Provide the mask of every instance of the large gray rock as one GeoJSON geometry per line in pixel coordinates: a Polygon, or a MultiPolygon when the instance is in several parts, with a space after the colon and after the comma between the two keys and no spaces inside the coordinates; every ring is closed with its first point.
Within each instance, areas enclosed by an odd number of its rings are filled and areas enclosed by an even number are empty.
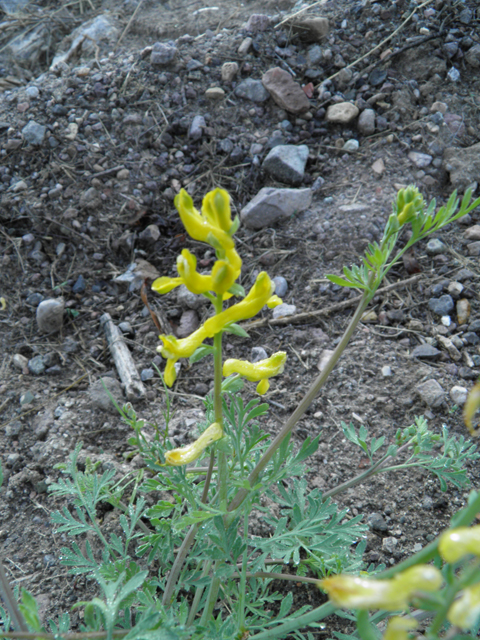
{"type": "Polygon", "coordinates": [[[65,42],[71,43],[67,52],[60,52],[54,56],[50,69],[53,71],[64,63],[68,62],[71,57],[82,54],[85,55],[93,55],[97,53],[100,42],[105,41],[112,43],[117,39],[119,32],[112,15],[106,12],[84,23],[74,30],[65,40],[65,42]]]}
{"type": "Polygon", "coordinates": [[[22,134],[26,142],[31,145],[38,146],[42,145],[45,138],[46,132],[46,126],[40,124],[32,120],[24,126],[22,130],[22,134]]]}
{"type": "Polygon", "coordinates": [[[299,185],[303,180],[305,168],[309,153],[309,149],[307,145],[278,145],[271,149],[263,163],[264,170],[277,180],[293,185],[299,185]]]}
{"type": "Polygon", "coordinates": [[[276,221],[288,218],[295,213],[306,210],[310,205],[312,198],[312,192],[309,188],[301,189],[279,189],[266,187],[261,189],[257,195],[243,208],[240,215],[243,223],[248,227],[254,229],[260,229],[274,224],[276,221]]]}
{"type": "Polygon", "coordinates": [[[480,142],[466,148],[451,147],[446,149],[444,155],[444,167],[449,172],[452,185],[455,189],[464,190],[473,183],[478,183],[480,174],[480,142]]]}
{"type": "Polygon", "coordinates": [[[269,99],[269,94],[260,80],[256,80],[248,78],[238,84],[234,91],[236,96],[245,99],[255,102],[264,102],[269,99]]]}
{"type": "Polygon", "coordinates": [[[438,407],[444,402],[445,392],[437,381],[433,379],[430,379],[416,386],[416,391],[420,396],[425,403],[430,407],[438,407]]]}
{"type": "Polygon", "coordinates": [[[37,326],[40,333],[55,333],[61,330],[63,323],[64,301],[63,299],[48,299],[43,301],[38,305],[36,313],[37,326]]]}
{"type": "Polygon", "coordinates": [[[89,391],[90,399],[93,406],[102,410],[112,413],[116,413],[117,410],[111,398],[112,397],[120,408],[123,406],[124,400],[123,390],[119,382],[114,378],[106,376],[91,384],[89,391]]]}

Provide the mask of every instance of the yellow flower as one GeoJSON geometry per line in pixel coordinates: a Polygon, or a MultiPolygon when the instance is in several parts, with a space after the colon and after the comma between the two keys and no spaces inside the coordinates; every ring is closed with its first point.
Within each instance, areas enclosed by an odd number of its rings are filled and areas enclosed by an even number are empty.
{"type": "Polygon", "coordinates": [[[223,437],[223,429],[219,423],[212,423],[196,441],[189,445],[184,447],[171,450],[165,453],[165,461],[167,465],[174,466],[179,466],[191,463],[197,459],[209,445],[223,437]]]}
{"type": "Polygon", "coordinates": [[[204,198],[202,204],[202,213],[210,223],[228,233],[232,225],[230,202],[230,196],[226,190],[218,188],[209,192],[204,198]]]}
{"type": "Polygon", "coordinates": [[[237,373],[251,382],[261,382],[257,387],[257,393],[264,395],[269,387],[268,378],[275,376],[283,372],[287,354],[284,352],[277,352],[267,359],[254,363],[247,361],[232,359],[226,360],[223,366],[223,375],[226,377],[232,374],[237,373]]]}
{"type": "Polygon", "coordinates": [[[467,400],[464,407],[464,420],[467,427],[472,435],[478,435],[478,431],[476,431],[473,425],[472,421],[473,417],[480,407],[480,382],[477,383],[471,390],[468,395],[467,400]]]}
{"type": "Polygon", "coordinates": [[[164,345],[156,348],[165,358],[176,359],[190,357],[201,344],[206,337],[208,337],[203,326],[199,328],[188,337],[182,339],[178,339],[172,335],[161,335],[160,338],[164,345]]]}
{"type": "Polygon", "coordinates": [[[453,603],[448,612],[447,619],[454,625],[464,630],[472,628],[477,622],[480,616],[480,584],[476,584],[465,589],[460,593],[460,597],[453,603]]]}
{"type": "Polygon", "coordinates": [[[337,606],[345,608],[362,609],[380,609],[391,611],[407,608],[409,600],[417,591],[436,591],[442,583],[441,573],[435,567],[428,565],[416,565],[387,580],[378,580],[348,575],[337,575],[319,581],[319,586],[327,592],[331,601],[337,606]]]}
{"type": "Polygon", "coordinates": [[[446,531],[439,539],[438,550],[443,559],[448,563],[456,562],[464,556],[470,554],[480,556],[480,525],[470,527],[462,527],[446,531]]]}
{"type": "Polygon", "coordinates": [[[204,324],[204,327],[208,337],[212,337],[220,332],[223,328],[229,324],[253,317],[267,304],[272,296],[274,289],[274,284],[265,271],[258,274],[255,284],[245,298],[241,301],[222,312],[206,320],[204,324]]]}
{"type": "Polygon", "coordinates": [[[183,188],[175,198],[174,202],[186,231],[190,237],[199,241],[205,242],[213,246],[217,244],[225,250],[233,249],[234,243],[231,237],[220,227],[211,223],[207,218],[199,213],[193,205],[193,200],[183,188]]]}
{"type": "Polygon", "coordinates": [[[230,263],[224,260],[219,260],[214,263],[211,276],[212,284],[212,290],[216,293],[222,295],[226,293],[232,286],[240,274],[240,272],[233,268],[230,263]]]}
{"type": "Polygon", "coordinates": [[[183,283],[184,283],[188,290],[195,294],[202,294],[212,290],[213,286],[212,280],[212,276],[202,275],[198,273],[196,269],[197,261],[196,257],[187,249],[183,249],[181,255],[177,257],[177,270],[183,283]]]}
{"type": "Polygon", "coordinates": [[[398,616],[394,616],[388,621],[387,628],[383,637],[383,640],[408,640],[409,636],[408,631],[415,629],[419,625],[414,619],[398,616]]]}

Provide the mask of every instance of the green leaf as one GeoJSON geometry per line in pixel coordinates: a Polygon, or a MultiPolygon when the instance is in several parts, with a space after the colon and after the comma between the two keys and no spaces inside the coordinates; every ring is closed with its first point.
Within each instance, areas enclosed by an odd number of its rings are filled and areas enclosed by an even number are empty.
{"type": "Polygon", "coordinates": [[[222,393],[228,392],[233,394],[237,393],[243,389],[244,383],[243,379],[236,374],[228,377],[222,381],[222,393]]]}
{"type": "Polygon", "coordinates": [[[189,359],[190,364],[194,364],[199,361],[205,357],[214,353],[214,349],[213,346],[207,345],[202,345],[198,347],[189,359]]]}
{"type": "Polygon", "coordinates": [[[240,297],[244,298],[246,294],[243,286],[237,283],[235,283],[229,288],[228,292],[237,297],[240,297]]]}
{"type": "Polygon", "coordinates": [[[356,288],[360,288],[365,289],[366,287],[357,283],[353,283],[348,281],[344,279],[339,276],[331,274],[326,274],[326,278],[332,282],[334,284],[345,287],[356,288]]]}
{"type": "Polygon", "coordinates": [[[224,332],[229,333],[235,335],[239,337],[248,338],[250,337],[248,333],[239,325],[235,323],[232,323],[228,325],[223,329],[224,332]]]}
{"type": "Polygon", "coordinates": [[[22,588],[21,593],[21,603],[19,603],[19,608],[28,626],[34,631],[41,632],[42,627],[38,613],[38,607],[34,597],[29,592],[22,588]]]}

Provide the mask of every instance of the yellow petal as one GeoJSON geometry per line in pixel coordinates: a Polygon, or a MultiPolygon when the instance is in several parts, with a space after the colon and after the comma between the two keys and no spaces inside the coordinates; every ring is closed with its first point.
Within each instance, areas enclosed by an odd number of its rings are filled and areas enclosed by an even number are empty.
{"type": "Polygon", "coordinates": [[[205,321],[204,326],[207,336],[212,337],[221,331],[226,325],[253,317],[261,310],[271,296],[274,285],[265,271],[258,274],[255,284],[252,287],[250,291],[244,299],[231,307],[205,321]]]}
{"type": "Polygon", "coordinates": [[[470,527],[462,527],[446,531],[439,539],[438,550],[443,559],[448,563],[456,562],[464,556],[470,554],[480,556],[480,525],[470,527]]]}
{"type": "Polygon", "coordinates": [[[282,299],[278,296],[276,295],[272,295],[267,302],[267,306],[271,309],[276,307],[283,303],[282,299]]]}
{"type": "Polygon", "coordinates": [[[209,445],[223,437],[223,429],[219,423],[212,423],[205,431],[195,442],[187,446],[169,451],[165,454],[165,461],[167,465],[174,466],[179,466],[191,463],[196,460],[209,445]]]}
{"type": "Polygon", "coordinates": [[[160,294],[165,294],[184,283],[183,279],[181,277],[177,278],[164,277],[160,277],[155,280],[150,288],[160,294]]]}
{"type": "Polygon", "coordinates": [[[465,589],[460,593],[460,597],[453,603],[448,612],[447,619],[453,624],[464,630],[472,629],[477,622],[480,616],[480,584],[476,584],[465,589]]]}
{"type": "Polygon", "coordinates": [[[223,369],[223,375],[226,377],[236,372],[248,380],[256,382],[278,375],[283,372],[285,363],[287,356],[286,352],[277,352],[269,358],[253,363],[247,361],[232,359],[228,359],[224,362],[223,369]]]}
{"type": "Polygon", "coordinates": [[[388,621],[387,628],[383,637],[383,640],[408,640],[409,636],[408,631],[415,629],[419,624],[413,619],[400,616],[394,616],[388,621]]]}
{"type": "Polygon", "coordinates": [[[210,223],[227,232],[229,232],[232,224],[230,202],[230,196],[227,191],[219,188],[217,188],[206,195],[203,200],[202,205],[202,212],[210,223]]]}
{"type": "Polygon", "coordinates": [[[169,388],[173,385],[175,381],[177,376],[175,367],[176,359],[168,359],[165,367],[164,374],[164,379],[165,383],[169,388]]]}
{"type": "Polygon", "coordinates": [[[211,277],[212,283],[212,290],[216,293],[222,295],[228,292],[228,291],[241,273],[236,270],[225,260],[217,260],[212,269],[212,273],[211,277]]]}
{"type": "Polygon", "coordinates": [[[179,257],[177,257],[177,270],[183,282],[189,291],[195,294],[202,294],[212,290],[213,285],[211,276],[202,275],[198,273],[196,269],[197,261],[195,256],[186,249],[184,249],[179,257]]]}
{"type": "Polygon", "coordinates": [[[475,386],[471,389],[468,395],[467,400],[464,407],[464,420],[467,427],[472,435],[478,435],[478,431],[476,431],[473,422],[473,418],[475,414],[480,408],[480,382],[477,382],[475,386]]]}
{"type": "Polygon", "coordinates": [[[173,359],[186,358],[190,357],[201,344],[206,337],[208,337],[203,326],[202,326],[186,338],[178,339],[172,335],[161,335],[160,338],[164,345],[156,349],[160,351],[163,357],[173,359]]]}
{"type": "Polygon", "coordinates": [[[268,379],[264,379],[259,382],[259,383],[256,388],[256,392],[260,395],[264,395],[268,390],[270,386],[268,379]]]}

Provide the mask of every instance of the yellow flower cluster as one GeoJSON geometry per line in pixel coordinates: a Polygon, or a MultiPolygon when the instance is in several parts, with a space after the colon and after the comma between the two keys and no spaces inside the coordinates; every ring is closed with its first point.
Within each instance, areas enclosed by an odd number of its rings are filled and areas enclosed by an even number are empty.
{"type": "MultiPolygon", "coordinates": [[[[398,574],[392,579],[380,580],[345,574],[329,577],[318,582],[319,586],[328,593],[330,600],[339,607],[364,610],[379,609],[390,611],[406,609],[413,598],[419,596],[422,592],[430,592],[439,590],[443,582],[441,572],[433,566],[418,564],[398,574]]],[[[480,557],[480,526],[458,528],[446,531],[439,539],[438,551],[445,562],[454,563],[469,555],[480,557]]],[[[463,589],[448,611],[447,618],[452,624],[464,630],[472,628],[477,622],[480,616],[480,582],[463,589]]],[[[408,618],[392,617],[382,640],[407,640],[409,630],[415,628],[416,622],[408,618]]]]}
{"type": "MultiPolygon", "coordinates": [[[[188,193],[183,188],[176,197],[174,202],[186,231],[193,239],[208,243],[215,249],[217,259],[209,275],[198,274],[196,258],[185,248],[177,259],[178,278],[160,277],[153,282],[152,289],[162,295],[183,284],[193,293],[211,296],[212,293],[224,300],[232,296],[229,292],[241,272],[242,261],[236,251],[233,235],[238,227],[238,218],[232,221],[231,216],[230,197],[227,191],[217,188],[207,194],[203,200],[201,213],[196,210],[188,193]]],[[[163,344],[157,349],[167,360],[164,376],[165,382],[168,386],[172,386],[176,378],[175,363],[181,358],[189,358],[206,338],[211,338],[233,323],[254,317],[265,305],[271,308],[281,303],[281,299],[274,295],[275,286],[266,272],[260,272],[246,297],[229,308],[207,319],[202,326],[186,338],[178,339],[172,335],[160,335],[163,344]]]]}
{"type": "Polygon", "coordinates": [[[397,218],[399,226],[401,226],[415,218],[419,212],[423,209],[424,203],[423,197],[417,188],[412,186],[410,186],[405,189],[400,189],[398,193],[396,205],[397,209],[397,218]]]}

